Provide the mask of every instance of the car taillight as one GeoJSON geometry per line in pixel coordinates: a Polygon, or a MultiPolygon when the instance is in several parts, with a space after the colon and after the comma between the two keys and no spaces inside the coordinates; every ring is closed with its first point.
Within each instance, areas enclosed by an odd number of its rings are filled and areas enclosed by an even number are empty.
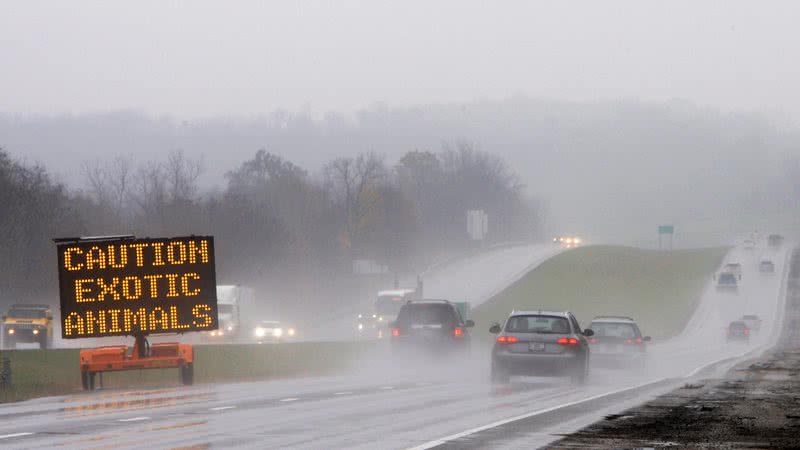
{"type": "Polygon", "coordinates": [[[392,336],[396,337],[400,336],[400,330],[397,328],[393,328],[392,331],[392,336]]]}
{"type": "Polygon", "coordinates": [[[750,331],[749,329],[745,329],[744,332],[745,335],[749,335],[750,331]]]}
{"type": "Polygon", "coordinates": [[[557,340],[557,344],[566,345],[576,345],[580,342],[575,338],[560,338],[557,340]]]}
{"type": "Polygon", "coordinates": [[[499,336],[496,341],[500,344],[510,344],[518,342],[518,338],[513,336],[499,336]]]}
{"type": "Polygon", "coordinates": [[[627,339],[626,342],[630,344],[637,343],[635,344],[640,344],[643,342],[641,338],[639,336],[638,338],[632,339],[627,339]]]}
{"type": "Polygon", "coordinates": [[[463,335],[463,328],[457,327],[455,327],[453,333],[455,337],[462,337],[463,335]]]}

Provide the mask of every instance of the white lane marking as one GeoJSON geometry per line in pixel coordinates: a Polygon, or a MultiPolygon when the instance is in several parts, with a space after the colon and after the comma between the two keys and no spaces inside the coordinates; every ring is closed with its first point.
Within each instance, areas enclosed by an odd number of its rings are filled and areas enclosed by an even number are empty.
{"type": "Polygon", "coordinates": [[[233,409],[237,407],[235,406],[221,406],[219,407],[214,407],[209,409],[212,411],[220,411],[224,410],[233,409]]]}
{"type": "Polygon", "coordinates": [[[352,393],[352,391],[344,391],[342,392],[337,392],[332,395],[351,395],[352,393]]]}
{"type": "Polygon", "coordinates": [[[148,420],[151,418],[144,416],[139,416],[141,417],[136,417],[124,419],[119,419],[118,422],[132,422],[148,420]]]}
{"type": "Polygon", "coordinates": [[[392,386],[384,386],[379,389],[384,390],[391,390],[395,388],[392,386]]]}
{"type": "Polygon", "coordinates": [[[281,399],[280,402],[292,402],[300,399],[298,398],[283,398],[285,399],[281,399]]]}
{"type": "Polygon", "coordinates": [[[440,438],[408,449],[409,450],[426,450],[466,436],[497,427],[513,422],[544,414],[561,409],[617,394],[655,384],[668,380],[668,378],[661,378],[656,380],[634,386],[613,391],[597,395],[583,399],[523,414],[471,429],[467,430],[463,432],[440,438]]]}
{"type": "Polygon", "coordinates": [[[693,377],[705,369],[718,363],[723,362],[727,360],[733,360],[745,357],[755,350],[748,350],[746,352],[722,358],[710,362],[702,365],[696,368],[686,375],[685,374],[685,378],[689,378],[693,377]]]}
{"type": "Polygon", "coordinates": [[[35,434],[32,432],[19,432],[21,433],[16,433],[4,435],[0,435],[0,439],[7,439],[11,438],[27,436],[35,434]]]}

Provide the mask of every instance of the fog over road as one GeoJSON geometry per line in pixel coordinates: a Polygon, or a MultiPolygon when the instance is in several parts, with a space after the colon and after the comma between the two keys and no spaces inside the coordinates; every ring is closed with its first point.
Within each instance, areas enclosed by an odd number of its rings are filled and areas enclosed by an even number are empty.
{"type": "MultiPolygon", "coordinates": [[[[61,447],[169,448],[207,445],[248,448],[428,448],[443,444],[461,447],[531,448],[558,439],[557,433],[571,432],[610,412],[617,412],[688,381],[685,377],[707,375],[730,367],[737,356],[766,348],[775,339],[785,280],[787,248],[773,254],[777,272],[771,275],[759,274],[757,264],[763,250],[748,251],[737,247],[728,254],[727,261],[741,263],[743,274],[738,295],[717,293],[711,279],[694,315],[681,336],[649,346],[650,366],[642,372],[594,369],[586,386],[575,386],[560,378],[513,378],[511,384],[493,387],[488,380],[489,359],[485,349],[474,349],[471,361],[442,363],[435,367],[411,367],[381,358],[366,360],[351,375],[134,391],[110,391],[41,399],[0,406],[0,443],[4,448],[61,447]],[[723,329],[731,319],[754,312],[764,319],[762,330],[747,346],[726,344],[723,329]]],[[[481,256],[487,272],[464,269],[458,275],[467,275],[472,287],[465,287],[464,298],[476,301],[499,286],[481,286],[481,280],[513,280],[517,272],[499,255],[524,255],[526,250],[509,248],[495,257],[481,256]]],[[[444,274],[427,282],[430,297],[447,284],[444,274]]],[[[547,253],[543,250],[527,263],[532,264],[547,253]]],[[[487,332],[475,329],[474,336],[487,332]]]]}

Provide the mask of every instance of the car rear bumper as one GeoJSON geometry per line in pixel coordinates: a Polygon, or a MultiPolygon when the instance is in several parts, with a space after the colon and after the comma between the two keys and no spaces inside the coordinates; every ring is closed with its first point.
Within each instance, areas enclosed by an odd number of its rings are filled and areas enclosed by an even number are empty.
{"type": "Polygon", "coordinates": [[[404,355],[409,356],[448,353],[463,351],[467,350],[470,346],[469,337],[455,338],[420,338],[412,336],[403,336],[401,337],[391,337],[391,344],[392,352],[397,355],[404,355]]]}
{"type": "Polygon", "coordinates": [[[542,354],[528,353],[520,353],[502,352],[493,355],[493,364],[502,368],[512,374],[516,374],[539,375],[559,373],[575,370],[584,360],[585,356],[581,353],[542,354]]]}

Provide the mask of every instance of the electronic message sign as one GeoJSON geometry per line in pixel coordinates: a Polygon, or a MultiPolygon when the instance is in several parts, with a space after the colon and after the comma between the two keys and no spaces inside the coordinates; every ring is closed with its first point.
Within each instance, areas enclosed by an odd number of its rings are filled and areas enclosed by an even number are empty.
{"type": "Polygon", "coordinates": [[[218,324],[213,236],[191,236],[185,237],[150,239],[80,240],[61,242],[57,245],[58,254],[62,336],[66,339],[130,335],[140,332],[147,334],[215,330],[218,324]]]}

